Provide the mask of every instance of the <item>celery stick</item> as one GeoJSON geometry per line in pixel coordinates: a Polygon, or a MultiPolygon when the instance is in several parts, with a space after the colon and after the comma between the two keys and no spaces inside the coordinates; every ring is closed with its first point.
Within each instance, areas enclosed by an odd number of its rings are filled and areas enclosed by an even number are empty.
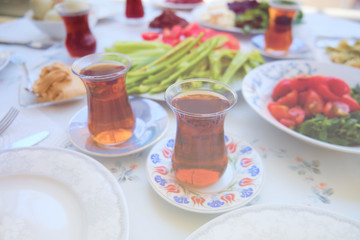
{"type": "Polygon", "coordinates": [[[109,51],[113,51],[122,53],[126,54],[137,51],[147,49],[154,49],[159,48],[166,49],[170,50],[172,48],[169,45],[161,42],[151,41],[116,41],[111,48],[107,48],[104,50],[109,51]]]}
{"type": "Polygon", "coordinates": [[[185,61],[179,64],[177,68],[177,71],[167,78],[162,81],[161,80],[160,86],[166,86],[170,83],[174,82],[179,76],[187,71],[193,67],[197,64],[211,52],[217,45],[219,41],[219,38],[215,37],[213,37],[206,41],[196,49],[187,55],[187,59],[190,59],[190,62],[185,61]],[[199,55],[198,51],[201,51],[199,55]]]}
{"type": "Polygon", "coordinates": [[[238,52],[235,56],[231,62],[229,66],[225,71],[221,79],[221,81],[228,84],[229,83],[230,83],[232,78],[237,71],[245,64],[249,57],[249,53],[244,53],[240,51],[238,51],[238,52]]]}

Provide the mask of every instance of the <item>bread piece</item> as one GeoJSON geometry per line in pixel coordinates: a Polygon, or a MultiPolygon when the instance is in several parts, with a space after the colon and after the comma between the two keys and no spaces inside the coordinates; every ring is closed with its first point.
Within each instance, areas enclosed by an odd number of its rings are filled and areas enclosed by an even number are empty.
{"type": "Polygon", "coordinates": [[[86,93],[86,89],[81,79],[71,72],[70,67],[60,62],[56,62],[51,65],[46,66],[42,69],[37,80],[33,83],[33,92],[39,96],[42,100],[51,101],[55,101],[67,99],[87,94],[86,93]]]}

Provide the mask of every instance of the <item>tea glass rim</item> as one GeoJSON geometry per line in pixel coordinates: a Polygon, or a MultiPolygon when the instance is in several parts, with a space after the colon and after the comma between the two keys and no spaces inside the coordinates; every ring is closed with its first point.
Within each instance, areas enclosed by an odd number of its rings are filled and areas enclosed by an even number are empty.
{"type": "MultiPolygon", "coordinates": [[[[228,111],[234,107],[238,100],[238,96],[235,90],[229,85],[223,82],[211,79],[203,78],[192,78],[190,79],[189,79],[178,81],[168,87],[164,93],[166,102],[172,110],[177,112],[178,113],[183,114],[187,116],[202,118],[212,117],[225,114],[228,111]],[[230,92],[234,98],[232,102],[229,98],[220,93],[224,98],[225,96],[226,100],[229,100],[230,105],[230,106],[223,110],[216,112],[203,114],[205,113],[194,113],[185,111],[175,107],[171,104],[171,102],[174,98],[174,97],[183,92],[178,92],[177,94],[172,97],[169,97],[170,91],[180,85],[183,84],[191,82],[204,82],[208,83],[219,84],[226,88],[226,90],[230,92]]],[[[212,91],[216,93],[219,93],[219,92],[213,89],[209,89],[209,91],[212,91]]],[[[194,88],[189,91],[193,90],[200,89],[202,88],[194,88]]]]}
{"type": "Polygon", "coordinates": [[[298,11],[301,7],[299,1],[293,0],[284,1],[280,0],[269,0],[269,7],[276,9],[284,10],[285,11],[298,11]]]}
{"type": "Polygon", "coordinates": [[[55,8],[56,12],[60,14],[60,16],[75,16],[84,14],[89,13],[92,8],[92,4],[87,2],[61,2],[54,5],[54,10],[55,8]],[[68,7],[70,6],[77,3],[81,4],[81,8],[76,8],[74,9],[68,7]]]}
{"type": "MultiPolygon", "coordinates": [[[[95,53],[87,55],[78,59],[74,61],[71,68],[73,73],[79,77],[79,78],[84,79],[87,81],[104,81],[112,79],[115,77],[125,75],[131,67],[132,65],[132,60],[128,55],[120,53],[110,52],[102,52],[100,53],[95,53]],[[113,73],[109,74],[99,75],[85,75],[80,73],[80,71],[85,68],[79,68],[81,67],[77,66],[83,62],[87,62],[86,67],[96,64],[102,63],[100,57],[100,61],[91,61],[92,58],[96,59],[97,57],[106,56],[115,56],[113,55],[123,57],[128,60],[128,64],[124,64],[125,68],[118,72],[113,73]]],[[[104,61],[103,63],[119,63],[121,62],[115,61],[104,61]]]]}

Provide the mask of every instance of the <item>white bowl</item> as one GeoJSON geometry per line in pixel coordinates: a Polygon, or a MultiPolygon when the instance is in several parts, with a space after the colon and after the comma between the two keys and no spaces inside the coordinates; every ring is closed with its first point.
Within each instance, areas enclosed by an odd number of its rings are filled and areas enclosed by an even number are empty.
{"type": "Polygon", "coordinates": [[[344,65],[329,63],[325,63],[306,60],[284,60],[280,61],[274,61],[263,65],[254,69],[244,77],[242,84],[242,93],[247,103],[264,119],[276,127],[291,135],[309,143],[322,147],[344,152],[360,154],[360,146],[343,146],[327,143],[301,134],[285,126],[275,119],[268,110],[267,107],[268,103],[272,101],[271,95],[274,87],[281,79],[293,77],[300,74],[333,76],[339,78],[345,81],[350,87],[354,87],[359,83],[360,69],[344,65]]]}
{"type": "MultiPolygon", "coordinates": [[[[33,14],[34,16],[33,10],[30,10],[25,13],[25,17],[29,19],[37,28],[50,37],[55,40],[61,40],[65,39],[66,35],[66,30],[63,21],[53,21],[37,20],[33,19],[33,14]]],[[[96,25],[97,21],[97,17],[91,12],[89,15],[89,22],[90,28],[92,28],[96,25]]]]}

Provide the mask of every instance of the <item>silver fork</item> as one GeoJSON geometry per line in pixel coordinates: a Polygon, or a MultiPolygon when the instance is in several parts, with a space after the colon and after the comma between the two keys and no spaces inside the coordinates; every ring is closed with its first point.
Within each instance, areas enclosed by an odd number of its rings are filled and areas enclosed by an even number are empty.
{"type": "Polygon", "coordinates": [[[2,134],[11,124],[15,119],[19,112],[19,110],[13,107],[11,107],[4,117],[0,121],[0,134],[2,134]]]}

